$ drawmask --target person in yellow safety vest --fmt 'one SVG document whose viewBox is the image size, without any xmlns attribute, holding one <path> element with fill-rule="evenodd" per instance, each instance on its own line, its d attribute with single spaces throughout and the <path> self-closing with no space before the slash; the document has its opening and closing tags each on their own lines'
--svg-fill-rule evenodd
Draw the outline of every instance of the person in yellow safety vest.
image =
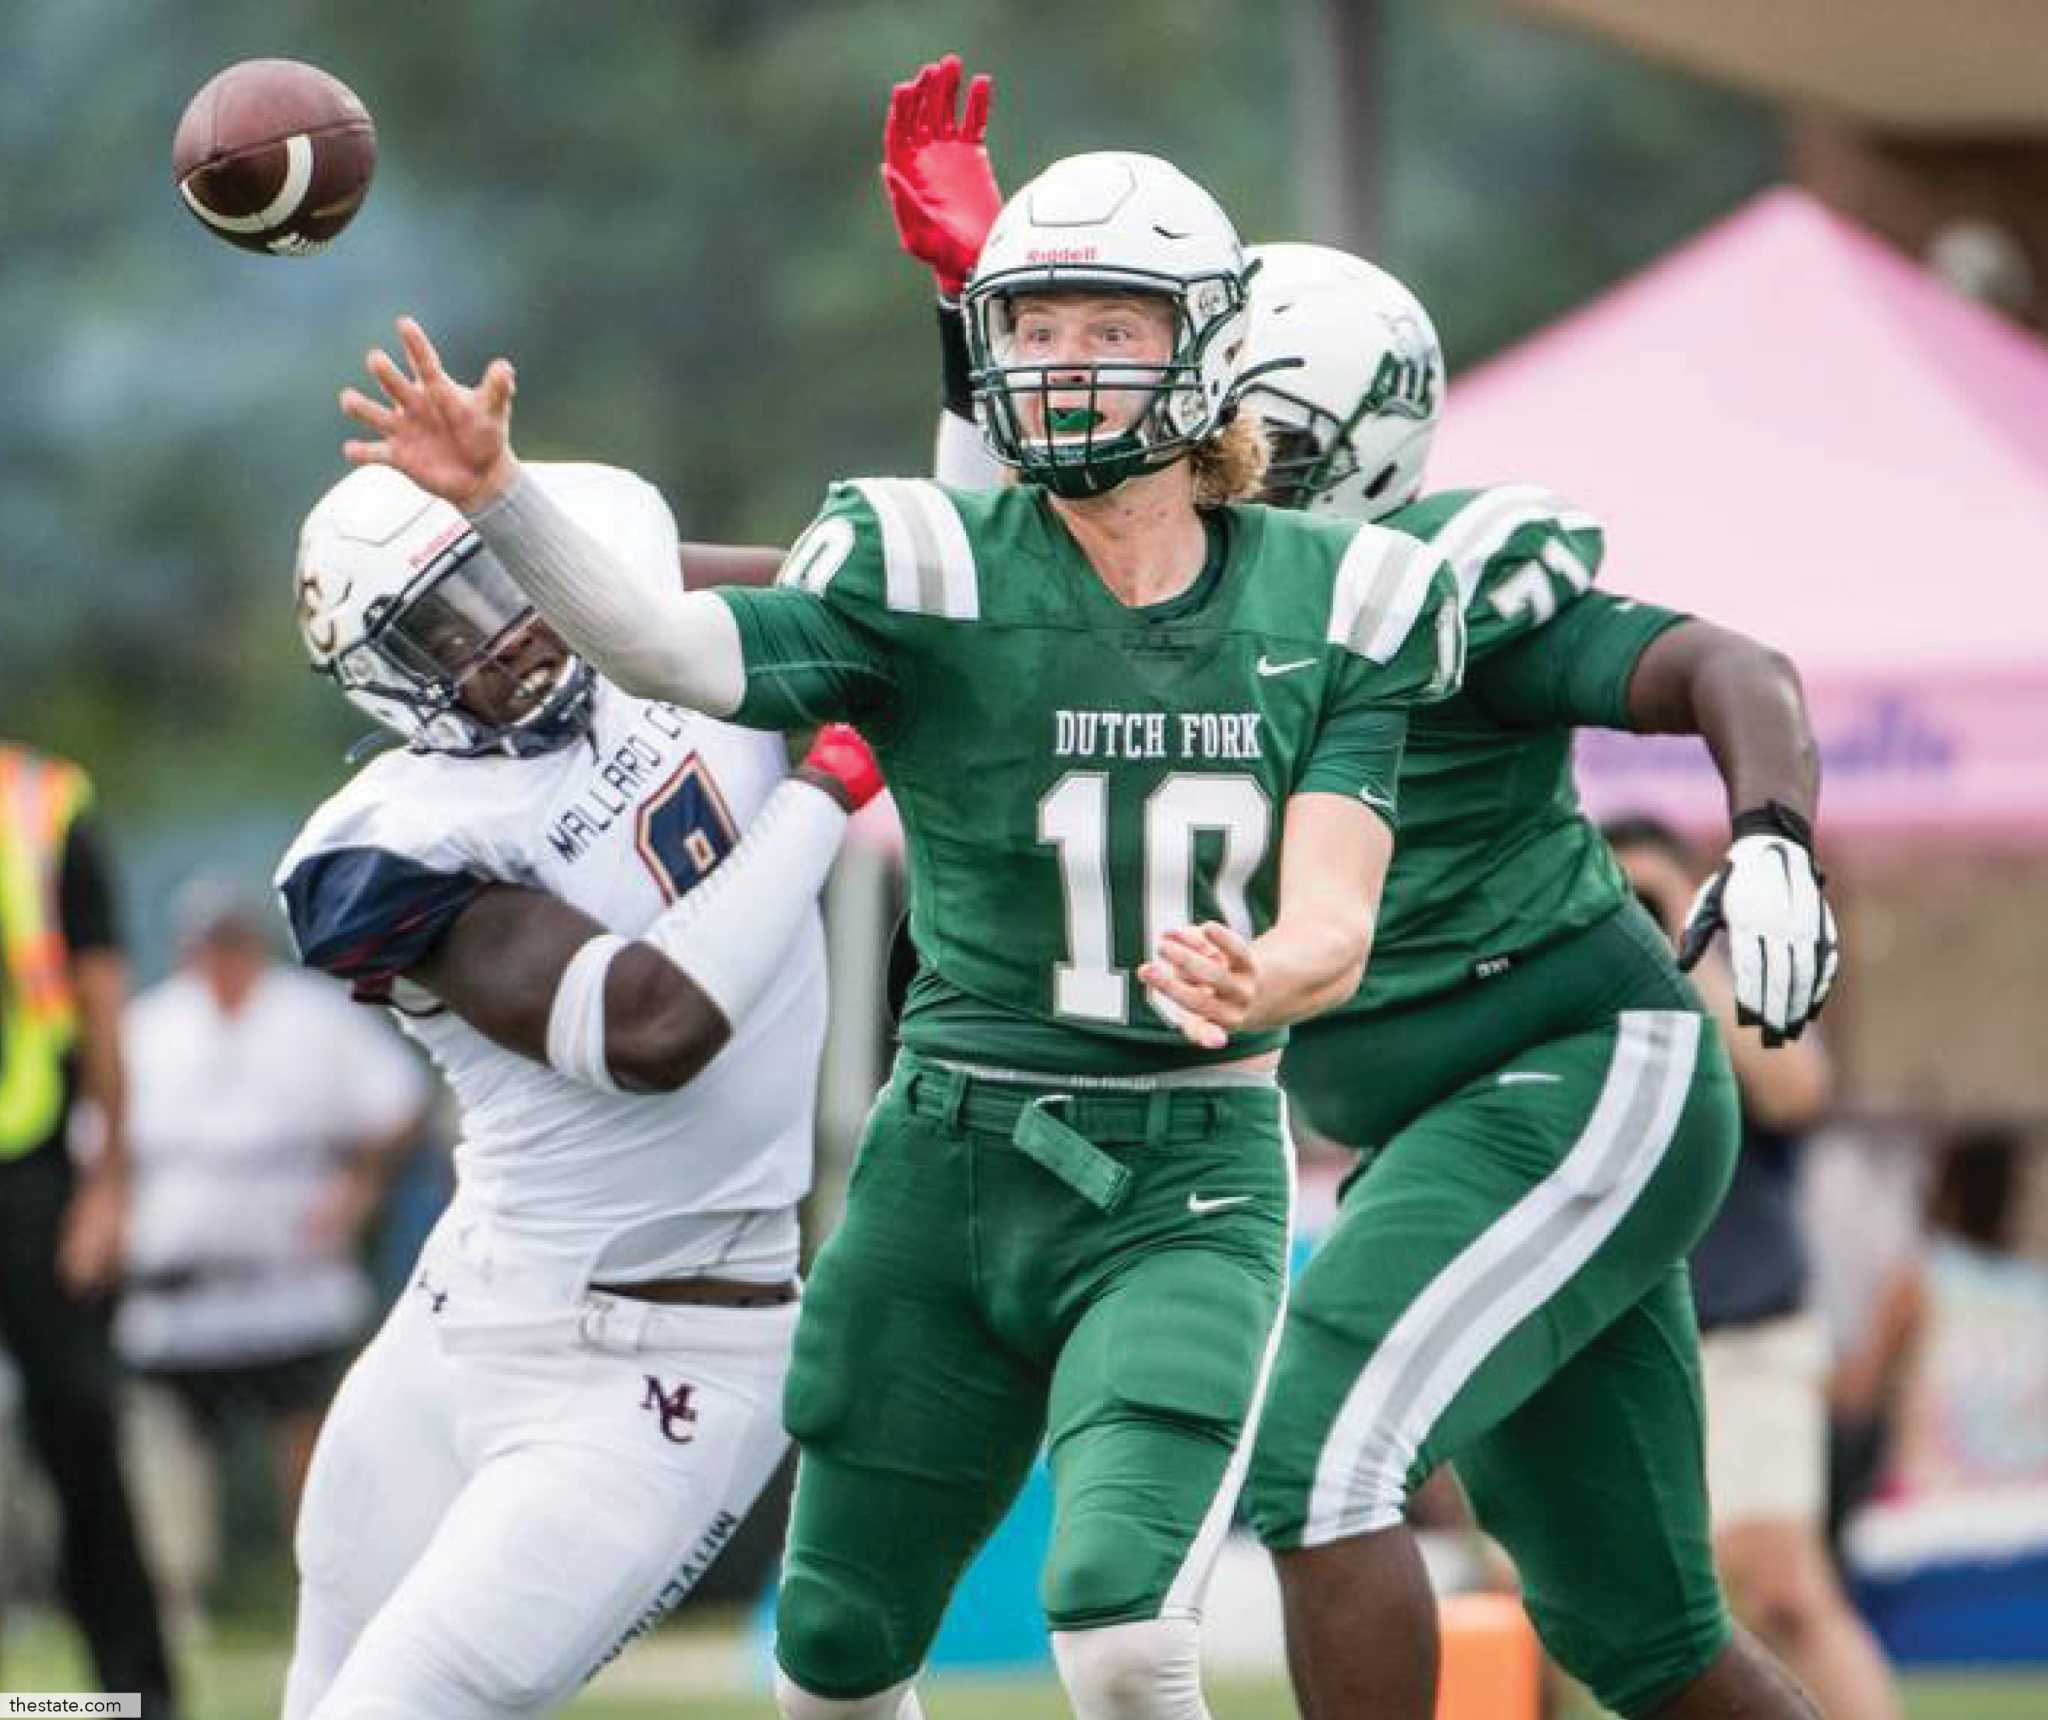
<svg viewBox="0 0 2048 1720">
<path fill-rule="evenodd" d="M 128 1174 L 119 1032 L 126 982 L 103 851 L 90 819 L 91 784 L 77 766 L 0 739 L 0 1340 L 20 1373 L 25 1421 L 32 1445 L 54 1484 L 62 1515 L 64 1596 L 88 1642 L 102 1690 L 141 1693 L 143 1713 L 172 1715 L 172 1681 L 154 1596 L 141 1555 L 116 1447 L 116 1364 L 109 1343 L 107 1296 L 120 1272 Z M 68 1147 L 73 1098 L 89 1099 L 100 1118 L 98 1150 L 81 1178 Z"/>
</svg>

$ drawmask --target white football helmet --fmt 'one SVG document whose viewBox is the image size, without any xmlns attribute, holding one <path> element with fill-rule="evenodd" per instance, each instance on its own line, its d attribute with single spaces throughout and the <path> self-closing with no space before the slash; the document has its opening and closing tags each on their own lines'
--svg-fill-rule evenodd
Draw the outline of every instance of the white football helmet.
<svg viewBox="0 0 2048 1720">
<path fill-rule="evenodd" d="M 465 754 L 493 752 L 521 755 L 553 750 L 585 730 L 594 693 L 595 674 L 560 641 L 460 512 L 388 467 L 372 465 L 353 470 L 319 501 L 302 526 L 295 569 L 298 626 L 315 669 L 332 677 L 356 706 L 418 750 Z"/>
<path fill-rule="evenodd" d="M 1165 160 L 1131 152 L 1098 152 L 1059 160 L 1009 199 L 991 229 L 963 297 L 977 414 L 992 454 L 1027 479 L 1066 497 L 1102 494 L 1133 475 L 1166 467 L 1215 432 L 1227 418 L 1242 363 L 1246 318 L 1246 263 L 1235 228 L 1209 194 Z M 1130 293 L 1164 297 L 1175 312 L 1174 346 L 1167 364 L 1044 365 L 1015 361 L 1013 303 L 1021 295 L 1063 291 Z M 1101 393 L 1149 392 L 1151 401 L 1134 424 L 1105 431 L 1097 402 Z M 1078 369 L 1088 393 L 1085 407 L 1051 409 L 1055 378 L 1072 394 Z M 1042 410 L 1034 416 L 1019 409 L 1035 395 Z"/>
<path fill-rule="evenodd" d="M 1372 520 L 1416 498 L 1445 394 L 1445 365 L 1434 326 L 1417 298 L 1390 274 L 1348 253 L 1315 244 L 1283 243 L 1256 247 L 1245 369 L 1255 373 L 1242 393 L 1245 404 L 1265 421 L 1273 448 L 1262 499 L 1274 505 L 1361 520 Z"/>
</svg>

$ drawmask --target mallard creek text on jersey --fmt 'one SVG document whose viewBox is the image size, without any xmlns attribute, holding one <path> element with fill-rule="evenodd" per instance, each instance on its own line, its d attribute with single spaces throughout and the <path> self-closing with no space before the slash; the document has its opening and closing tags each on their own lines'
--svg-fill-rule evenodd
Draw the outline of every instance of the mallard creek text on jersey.
<svg viewBox="0 0 2048 1720">
<path fill-rule="evenodd" d="M 634 733 L 613 750 L 611 756 L 595 767 L 593 784 L 547 829 L 548 844 L 565 860 L 574 861 L 621 816 L 637 806 L 642 794 L 673 766 L 671 756 L 642 733 Z M 688 717 L 673 705 L 652 702 L 645 707 L 641 726 L 670 741 L 685 735 Z"/>
</svg>

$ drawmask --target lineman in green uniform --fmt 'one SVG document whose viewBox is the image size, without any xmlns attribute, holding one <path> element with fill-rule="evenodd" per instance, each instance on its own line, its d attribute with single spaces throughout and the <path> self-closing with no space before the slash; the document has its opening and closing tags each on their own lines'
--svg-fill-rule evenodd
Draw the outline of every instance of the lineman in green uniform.
<svg viewBox="0 0 2048 1720">
<path fill-rule="evenodd" d="M 1752 1641 L 1732 1638 L 1711 1562 L 1700 1443 L 1697 1344 L 1682 1261 L 1723 1194 L 1738 1136 L 1733 1087 L 1714 1031 L 1578 806 L 1569 771 L 1571 729 L 1585 724 L 1705 734 L 1727 779 L 1738 841 L 1694 917 L 1695 950 L 1725 917 L 1745 1012 L 1770 1038 L 1798 1033 L 1833 979 L 1834 934 L 1811 858 L 1814 758 L 1795 676 L 1782 659 L 1721 629 L 1593 590 L 1605 543 L 1596 521 L 1529 485 L 1416 496 L 1443 393 L 1443 359 L 1423 307 L 1380 270 L 1319 246 L 1260 248 L 1247 397 L 1274 432 L 1268 499 L 1315 515 L 1380 521 L 1429 541 L 1452 564 L 1466 608 L 1471 666 L 1463 695 L 1415 715 L 1401 776 L 1404 818 L 1369 975 L 1348 1005 L 1296 1028 L 1282 1069 L 1286 1087 L 1321 1132 L 1369 1152 L 1292 1304 L 1246 1499 L 1281 1568 L 1297 1691 L 1309 1718 L 1430 1715 L 1437 1661 L 1434 1604 L 1403 1518 L 1409 1490 L 1453 1455 L 1483 1522 L 1517 1557 L 1529 1607 L 1552 1653 L 1624 1715 L 1805 1714 L 1809 1705 Z M 885 178 L 903 245 L 939 276 L 942 334 L 957 348 L 949 304 L 996 195 L 981 140 L 989 103 L 982 80 L 956 120 L 957 60 L 898 87 L 885 140 Z M 986 482 L 958 429 L 941 420 L 941 475 Z M 948 357 L 948 418 L 965 406 L 965 366 Z"/>
<path fill-rule="evenodd" d="M 1244 268 L 1230 223 L 1198 187 L 1152 157 L 1098 154 L 1058 163 L 1006 207 L 968 301 L 997 450 L 1027 481 L 1000 494 L 881 479 L 837 487 L 770 592 L 634 591 L 521 472 L 506 443 L 512 377 L 500 360 L 473 391 L 448 379 L 416 324 L 400 325 L 412 371 L 372 355 L 388 406 L 349 390 L 343 405 L 381 438 L 348 447 L 451 499 L 577 648 L 623 686 L 765 727 L 849 716 L 874 739 L 906 825 L 923 968 L 904 1023 L 904 1053 L 866 1131 L 843 1225 L 818 1260 L 798 1336 L 785 1407 L 803 1455 L 778 1617 L 779 1702 L 790 1720 L 875 1720 L 917 1713 L 910 1687 L 958 1574 L 1012 1499 L 1042 1438 L 1049 1444 L 1058 1507 L 1043 1591 L 1064 1684 L 1083 1720 L 1198 1720 L 1198 1601 L 1239 1489 L 1279 1328 L 1292 1180 L 1274 1078 L 1285 1025 L 1356 989 L 1387 855 L 1405 707 L 1454 690 L 1464 651 L 1457 592 L 1434 551 L 1402 534 L 1219 502 L 1256 479 L 1264 444 L 1229 418 L 1243 336 Z M 710 927 L 698 956 L 741 1001 L 763 961 L 743 927 Z"/>
<path fill-rule="evenodd" d="M 1442 362 L 1422 308 L 1379 270 L 1316 246 L 1264 246 L 1254 314 L 1254 363 L 1286 352 L 1307 362 L 1253 390 L 1277 434 L 1276 500 L 1410 531 L 1446 555 L 1465 597 L 1472 666 L 1462 695 L 1416 717 L 1401 778 L 1406 816 L 1372 971 L 1352 1002 L 1296 1030 L 1283 1071 L 1288 1090 L 1318 1130 L 1368 1153 L 1295 1294 L 1247 1497 L 1257 1529 L 1279 1556 L 1299 1696 L 1308 1715 L 1427 1715 L 1434 1694 L 1434 1608 L 1402 1516 L 1410 1487 L 1452 1457 L 1481 1521 L 1515 1556 L 1531 1615 L 1557 1659 L 1622 1715 L 1806 1714 L 1807 1701 L 1752 1641 L 1732 1638 L 1711 1562 L 1701 1449 L 1697 1340 L 1683 1260 L 1723 1194 L 1738 1139 L 1735 1095 L 1716 1033 L 1576 803 L 1569 738 L 1576 725 L 1705 733 L 1727 778 L 1737 840 L 1717 890 L 1695 910 L 1694 946 L 1726 918 L 1749 1016 L 1771 1037 L 1799 1033 L 1833 978 L 1833 933 L 1810 854 L 1814 756 L 1794 675 L 1771 653 L 1706 624 L 1594 589 L 1605 543 L 1595 521 L 1531 486 L 1414 494 L 1441 398 Z"/>
</svg>

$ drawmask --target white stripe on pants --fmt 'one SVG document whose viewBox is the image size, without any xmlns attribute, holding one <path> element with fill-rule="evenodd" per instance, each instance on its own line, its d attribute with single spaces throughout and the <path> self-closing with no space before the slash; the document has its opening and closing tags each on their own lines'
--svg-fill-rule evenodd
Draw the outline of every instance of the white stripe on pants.
<svg viewBox="0 0 2048 1720">
<path fill-rule="evenodd" d="M 1445 1267 L 1409 1305 L 1355 1381 L 1321 1449 L 1302 1545 L 1315 1546 L 1388 1527 L 1401 1519 L 1407 1471 L 1438 1417 L 1505 1336 L 1559 1290 L 1624 1220 L 1669 1148 L 1684 1110 L 1698 1052 L 1701 1019 L 1682 1011 L 1623 1011 L 1602 1092 L 1580 1135 L 1557 1166 Z"/>
</svg>

